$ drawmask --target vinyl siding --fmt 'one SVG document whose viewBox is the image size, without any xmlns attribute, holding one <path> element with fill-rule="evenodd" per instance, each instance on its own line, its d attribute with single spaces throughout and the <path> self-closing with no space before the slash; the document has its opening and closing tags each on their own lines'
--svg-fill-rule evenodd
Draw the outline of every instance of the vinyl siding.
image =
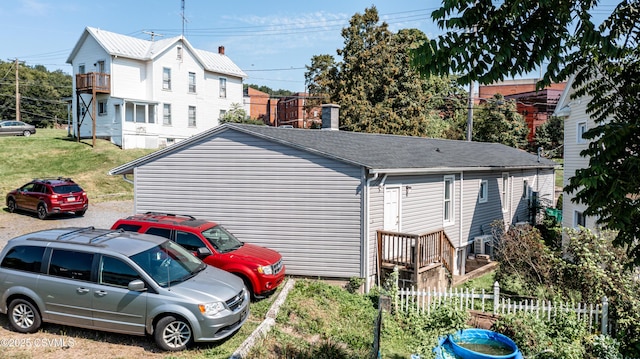
<svg viewBox="0 0 640 359">
<path fill-rule="evenodd" d="M 577 170 L 588 167 L 589 163 L 588 158 L 580 157 L 580 152 L 588 147 L 588 142 L 578 143 L 578 137 L 577 130 L 579 122 L 587 122 L 587 129 L 594 128 L 595 124 L 586 112 L 586 106 L 592 99 L 589 97 L 579 99 L 571 100 L 570 103 L 571 112 L 568 118 L 565 119 L 564 134 L 564 169 L 563 186 L 568 185 L 569 179 L 574 176 Z M 575 218 L 575 211 L 584 212 L 586 205 L 573 203 L 574 194 L 564 193 L 563 204 L 563 227 L 570 228 L 574 228 Z M 589 228 L 595 228 L 595 218 L 586 217 L 586 226 Z"/>
<path fill-rule="evenodd" d="M 288 274 L 345 278 L 361 276 L 361 239 L 362 213 L 361 168 L 229 130 L 178 152 L 166 156 L 136 169 L 136 212 L 165 211 L 170 213 L 187 214 L 221 223 L 241 240 L 271 248 L 282 253 Z"/>
</svg>

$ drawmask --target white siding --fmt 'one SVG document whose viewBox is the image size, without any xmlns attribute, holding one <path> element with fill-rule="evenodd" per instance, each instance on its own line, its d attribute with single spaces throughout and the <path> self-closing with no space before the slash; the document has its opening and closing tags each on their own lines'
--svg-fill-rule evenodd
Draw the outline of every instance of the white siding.
<svg viewBox="0 0 640 359">
<path fill-rule="evenodd" d="M 232 131 L 226 131 L 218 136 L 162 158 L 136 169 L 136 212 L 165 211 L 170 213 L 187 214 L 221 223 L 242 240 L 274 249 L 282 253 L 288 274 L 345 278 L 363 276 L 361 264 L 362 189 L 360 168 Z"/>
<path fill-rule="evenodd" d="M 588 147 L 588 141 L 579 144 L 577 130 L 579 122 L 587 122 L 587 129 L 593 128 L 596 125 L 586 112 L 586 107 L 591 98 L 587 97 L 585 98 L 571 100 L 569 104 L 571 109 L 570 115 L 565 119 L 564 134 L 564 165 L 563 186 L 568 185 L 570 178 L 574 176 L 577 170 L 588 167 L 588 158 L 580 157 L 580 152 Z M 586 205 L 573 203 L 574 193 L 569 194 L 565 192 L 563 195 L 563 221 L 562 226 L 566 228 L 573 228 L 575 221 L 575 211 L 584 212 Z M 585 225 L 589 228 L 595 228 L 595 218 L 587 217 Z"/>
</svg>

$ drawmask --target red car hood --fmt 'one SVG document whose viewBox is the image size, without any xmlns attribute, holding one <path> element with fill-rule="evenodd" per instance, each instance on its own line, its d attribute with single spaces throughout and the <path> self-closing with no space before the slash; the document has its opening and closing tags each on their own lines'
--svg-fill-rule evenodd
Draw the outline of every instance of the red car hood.
<svg viewBox="0 0 640 359">
<path fill-rule="evenodd" d="M 254 262 L 261 265 L 269 265 L 275 263 L 281 259 L 281 255 L 277 252 L 273 250 L 263 247 L 251 244 L 245 243 L 242 247 L 234 251 L 223 254 L 231 258 L 241 258 L 250 261 Z"/>
</svg>

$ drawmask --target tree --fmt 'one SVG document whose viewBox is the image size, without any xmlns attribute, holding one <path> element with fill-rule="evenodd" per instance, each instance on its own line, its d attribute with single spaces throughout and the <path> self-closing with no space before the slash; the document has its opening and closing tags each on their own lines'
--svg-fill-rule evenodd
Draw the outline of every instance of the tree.
<svg viewBox="0 0 640 359">
<path fill-rule="evenodd" d="M 72 77 L 59 70 L 51 72 L 41 65 L 31 66 L 19 65 L 19 88 L 21 100 L 20 105 L 20 119 L 37 127 L 49 127 L 55 122 L 67 121 L 67 103 L 61 100 L 72 95 Z M 4 74 L 4 78 L 0 79 L 0 119 L 15 119 L 16 115 L 15 74 L 15 62 L 0 62 L 0 73 Z"/>
<path fill-rule="evenodd" d="M 516 104 L 514 100 L 505 100 L 502 94 L 497 94 L 480 105 L 480 109 L 477 114 L 474 120 L 473 135 L 473 140 L 483 142 L 490 142 L 501 143 L 513 147 L 523 149 L 527 146 L 527 140 L 528 128 L 523 116 L 518 113 Z"/>
<path fill-rule="evenodd" d="M 231 109 L 224 114 L 220 119 L 220 124 L 229 123 L 244 123 L 260 125 L 265 125 L 262 121 L 258 120 L 254 120 L 249 117 L 246 112 L 244 108 L 242 108 L 240 104 L 236 103 L 231 103 Z"/>
<path fill-rule="evenodd" d="M 558 158 L 562 157 L 563 153 L 562 149 L 564 141 L 564 122 L 563 118 L 556 116 L 551 116 L 542 124 L 537 128 L 535 133 L 533 150 L 536 150 L 541 147 L 547 155 L 551 157 Z"/>
<path fill-rule="evenodd" d="M 508 76 L 523 75 L 546 63 L 546 69 L 539 87 L 573 76 L 574 98 L 580 97 L 591 98 L 586 109 L 598 126 L 588 130 L 584 137 L 593 141 L 581 155 L 589 158 L 589 167 L 576 172 L 564 190 L 575 193 L 574 201 L 586 205 L 585 215 L 595 216 L 600 226 L 617 231 L 614 244 L 625 248 L 634 260 L 634 265 L 640 265 L 640 176 L 635 176 L 640 170 L 640 55 L 639 33 L 640 16 L 638 1 L 621 1 L 601 24 L 595 24 L 592 15 L 599 2 L 591 0 L 555 1 L 531 1 L 507 0 L 497 3 L 490 0 L 444 0 L 442 7 L 431 14 L 441 28 L 449 30 L 437 39 L 424 43 L 414 54 L 414 63 L 422 73 L 438 75 L 456 73 L 464 84 L 474 80 L 487 84 L 501 80 Z"/>
<path fill-rule="evenodd" d="M 313 57 L 305 75 L 307 87 L 311 96 L 340 105 L 340 128 L 344 130 L 378 133 L 439 137 L 457 136 L 462 132 L 456 129 L 464 117 L 465 109 L 464 100 L 467 94 L 448 77 L 424 79 L 411 66 L 410 50 L 428 40 L 420 30 L 405 29 L 393 34 L 384 22 L 380 23 L 376 7 L 365 9 L 364 14 L 355 14 L 350 21 L 350 26 L 343 29 L 344 47 L 336 51 L 343 61 L 338 62 L 332 55 L 319 55 Z"/>
<path fill-rule="evenodd" d="M 272 96 L 289 96 L 293 94 L 293 92 L 289 90 L 280 89 L 276 90 L 274 90 L 269 87 L 264 85 L 248 84 L 244 84 L 242 88 L 246 89 L 249 87 L 253 88 L 262 92 L 264 92 Z"/>
</svg>

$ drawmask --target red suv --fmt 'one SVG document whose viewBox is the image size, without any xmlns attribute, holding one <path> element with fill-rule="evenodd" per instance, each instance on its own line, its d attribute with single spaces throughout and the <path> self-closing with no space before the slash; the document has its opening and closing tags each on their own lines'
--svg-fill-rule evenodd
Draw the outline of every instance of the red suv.
<svg viewBox="0 0 640 359">
<path fill-rule="evenodd" d="M 88 208 L 88 198 L 86 192 L 70 178 L 59 178 L 39 179 L 35 179 L 19 188 L 9 192 L 6 197 L 6 204 L 9 212 L 13 212 L 17 210 L 25 210 L 35 212 L 40 219 L 44 219 L 53 213 L 73 212 L 79 216 L 83 216 Z"/>
<path fill-rule="evenodd" d="M 218 223 L 197 219 L 191 216 L 149 212 L 145 214 L 138 214 L 115 222 L 111 229 L 118 229 L 161 236 L 174 241 L 193 253 L 208 264 L 235 274 L 242 278 L 254 298 L 266 296 L 272 293 L 283 280 L 285 275 L 285 267 L 282 262 L 282 256 L 276 251 L 255 245 L 241 242 Z"/>
</svg>

